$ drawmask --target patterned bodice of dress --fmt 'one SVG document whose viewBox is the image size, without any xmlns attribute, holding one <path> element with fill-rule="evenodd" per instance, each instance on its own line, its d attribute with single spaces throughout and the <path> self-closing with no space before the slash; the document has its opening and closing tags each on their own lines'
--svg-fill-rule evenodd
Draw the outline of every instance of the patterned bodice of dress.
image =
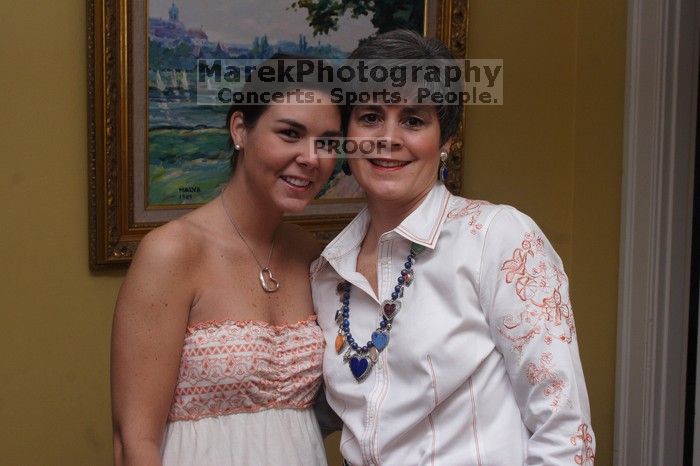
<svg viewBox="0 0 700 466">
<path fill-rule="evenodd" d="M 322 378 L 321 362 L 325 345 L 322 333 L 313 315 L 305 320 L 291 325 L 276 326 L 260 321 L 213 321 L 200 323 L 188 328 L 185 338 L 178 380 L 168 421 L 192 420 L 238 413 L 251 413 L 267 409 L 306 408 L 312 404 L 320 386 Z"/>
</svg>

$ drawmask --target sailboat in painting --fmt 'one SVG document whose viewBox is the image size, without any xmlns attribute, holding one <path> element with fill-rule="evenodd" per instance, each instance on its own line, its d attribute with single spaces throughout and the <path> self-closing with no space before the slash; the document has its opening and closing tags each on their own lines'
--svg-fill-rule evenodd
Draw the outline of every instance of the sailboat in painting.
<svg viewBox="0 0 700 466">
<path fill-rule="evenodd" d="M 183 70 L 181 73 L 181 80 L 180 78 L 181 87 L 186 91 L 190 90 L 189 89 L 189 84 L 186 71 Z"/>
<path fill-rule="evenodd" d="M 164 91 L 166 87 L 164 82 L 163 81 L 159 71 L 156 71 L 155 83 L 155 87 L 160 91 L 162 92 Z"/>
</svg>

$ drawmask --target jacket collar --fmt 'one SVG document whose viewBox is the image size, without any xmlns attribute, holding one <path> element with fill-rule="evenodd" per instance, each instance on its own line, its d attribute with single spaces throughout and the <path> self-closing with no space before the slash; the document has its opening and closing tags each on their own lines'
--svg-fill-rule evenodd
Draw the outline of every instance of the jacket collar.
<svg viewBox="0 0 700 466">
<path fill-rule="evenodd" d="M 361 244 L 364 239 L 370 223 L 370 216 L 366 206 L 335 239 L 330 242 L 321 254 L 322 259 L 317 264 L 317 270 L 323 266 L 324 261 L 328 262 L 343 279 L 348 281 L 363 290 L 378 303 L 380 302 L 369 283 L 363 275 L 356 271 L 356 264 Z M 400 235 L 412 242 L 434 249 L 448 213 L 448 205 L 451 195 L 447 189 L 440 183 L 436 183 L 417 209 L 410 214 L 391 232 L 384 233 L 384 237 L 391 235 Z"/>
<path fill-rule="evenodd" d="M 412 242 L 419 244 L 427 248 L 434 249 L 448 213 L 448 205 L 451 195 L 442 183 L 437 182 L 419 206 L 410 214 L 392 231 Z M 370 216 L 366 206 L 338 236 L 327 245 L 322 254 L 325 259 L 331 262 L 342 257 L 359 248 L 367 231 L 370 221 Z"/>
<path fill-rule="evenodd" d="M 438 181 L 433 187 L 430 192 L 419 206 L 394 229 L 395 232 L 412 242 L 422 245 L 430 249 L 434 249 L 448 213 L 448 206 L 451 195 L 445 186 Z"/>
</svg>

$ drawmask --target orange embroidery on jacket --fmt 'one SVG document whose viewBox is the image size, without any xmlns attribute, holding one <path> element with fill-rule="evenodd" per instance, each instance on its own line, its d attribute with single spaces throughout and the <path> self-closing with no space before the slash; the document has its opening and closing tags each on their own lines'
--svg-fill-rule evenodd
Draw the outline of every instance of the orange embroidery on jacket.
<svg viewBox="0 0 700 466">
<path fill-rule="evenodd" d="M 542 334 L 546 344 L 551 344 L 553 340 L 571 343 L 575 330 L 573 316 L 568 298 L 568 280 L 564 271 L 546 257 L 544 249 L 545 245 L 543 237 L 532 231 L 525 235 L 520 247 L 514 250 L 511 257 L 503 262 L 501 269 L 505 274 L 504 279 L 507 284 L 512 284 L 518 299 L 524 303 L 524 310 L 518 314 L 505 316 L 498 332 L 513 343 L 514 350 L 520 353 L 535 336 Z"/>
<path fill-rule="evenodd" d="M 462 217 L 468 217 L 468 226 L 469 224 L 471 234 L 476 234 L 483 228 L 483 224 L 479 223 L 479 218 L 482 213 L 481 207 L 485 205 L 491 205 L 487 201 L 463 199 L 463 205 L 455 208 L 450 211 L 447 216 L 449 220 Z"/>
<path fill-rule="evenodd" d="M 561 396 L 565 386 L 565 381 L 554 372 L 553 363 L 553 357 L 551 353 L 545 351 L 540 358 L 540 365 L 530 362 L 527 367 L 527 378 L 531 385 L 545 384 L 543 395 L 548 398 L 551 397 L 553 398 L 550 405 L 555 411 L 559 408 L 561 401 Z"/>
<path fill-rule="evenodd" d="M 576 433 L 570 438 L 571 443 L 575 446 L 581 441 L 581 453 L 574 456 L 574 460 L 577 465 L 594 465 L 595 456 L 593 448 L 593 440 L 592 435 L 588 432 L 589 428 L 588 424 L 583 423 L 579 425 Z"/>
<path fill-rule="evenodd" d="M 239 322 L 231 321 L 206 322 L 189 327 L 185 339 L 176 389 L 168 418 L 169 422 L 180 420 L 195 420 L 207 417 L 275 408 L 305 408 L 311 405 L 321 384 L 321 363 L 325 344 L 321 330 L 317 325 L 314 317 L 292 325 L 278 326 L 256 321 Z"/>
</svg>

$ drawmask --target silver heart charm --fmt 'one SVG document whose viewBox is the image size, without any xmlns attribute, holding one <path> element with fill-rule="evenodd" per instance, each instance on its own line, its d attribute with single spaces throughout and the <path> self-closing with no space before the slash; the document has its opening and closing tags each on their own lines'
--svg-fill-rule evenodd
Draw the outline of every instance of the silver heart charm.
<svg viewBox="0 0 700 466">
<path fill-rule="evenodd" d="M 376 363 L 379 357 L 379 351 L 376 347 L 373 347 L 369 350 L 368 355 L 368 356 L 373 364 Z"/>
<path fill-rule="evenodd" d="M 269 268 L 263 268 L 259 274 L 259 278 L 262 288 L 267 292 L 274 292 L 278 290 L 279 284 L 277 280 L 273 277 L 272 273 Z"/>
</svg>

